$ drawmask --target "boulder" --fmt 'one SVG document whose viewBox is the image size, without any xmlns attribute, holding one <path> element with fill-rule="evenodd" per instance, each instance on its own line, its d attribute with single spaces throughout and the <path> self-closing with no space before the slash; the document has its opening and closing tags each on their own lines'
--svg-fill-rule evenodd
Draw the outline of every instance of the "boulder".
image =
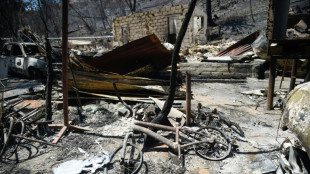
<svg viewBox="0 0 310 174">
<path fill-rule="evenodd" d="M 293 91 L 291 91 L 287 98 L 285 102 L 285 106 L 282 117 L 282 128 L 287 128 L 293 131 L 301 142 L 303 147 L 305 147 L 305 148 L 310 158 L 310 118 L 309 120 L 310 114 L 310 82 L 309 82 L 297 86 Z"/>
</svg>

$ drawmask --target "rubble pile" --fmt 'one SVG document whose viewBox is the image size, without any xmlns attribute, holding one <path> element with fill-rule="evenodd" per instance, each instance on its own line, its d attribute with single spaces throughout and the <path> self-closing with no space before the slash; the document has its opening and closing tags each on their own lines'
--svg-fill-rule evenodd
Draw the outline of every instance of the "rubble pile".
<svg viewBox="0 0 310 174">
<path fill-rule="evenodd" d="M 310 24 L 307 24 L 304 20 L 300 20 L 297 24 L 295 24 L 294 28 L 291 28 L 287 29 L 287 34 L 286 34 L 288 39 L 292 39 L 301 38 L 309 37 L 310 31 L 308 25 Z"/>
</svg>

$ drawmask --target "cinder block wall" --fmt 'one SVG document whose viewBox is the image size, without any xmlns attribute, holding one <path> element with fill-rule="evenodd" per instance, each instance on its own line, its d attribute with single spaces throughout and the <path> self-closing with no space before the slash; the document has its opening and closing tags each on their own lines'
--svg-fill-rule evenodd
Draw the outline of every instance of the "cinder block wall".
<svg viewBox="0 0 310 174">
<path fill-rule="evenodd" d="M 136 13 L 129 16 L 125 16 L 113 19 L 113 24 L 114 42 L 118 45 L 123 45 L 122 40 L 122 27 L 127 25 L 129 38 L 129 42 L 143 37 L 151 34 L 155 34 L 163 42 L 167 42 L 168 35 L 168 31 L 169 17 L 178 17 L 178 21 L 176 27 L 176 32 L 180 29 L 186 13 L 190 5 L 186 4 L 186 5 L 177 6 L 173 7 L 168 7 L 152 11 L 149 11 L 141 13 Z M 192 25 L 189 25 L 187 32 L 184 38 L 182 46 L 185 47 L 190 47 L 193 41 L 193 32 Z"/>
<path fill-rule="evenodd" d="M 265 69 L 263 68 L 265 61 L 253 61 L 255 62 L 245 63 L 231 63 L 230 65 L 227 63 L 206 62 L 192 63 L 180 63 L 180 71 L 183 75 L 187 72 L 194 76 L 205 76 L 215 78 L 235 78 L 240 79 L 248 77 L 260 78 L 260 74 L 264 72 L 261 72 Z"/>
</svg>

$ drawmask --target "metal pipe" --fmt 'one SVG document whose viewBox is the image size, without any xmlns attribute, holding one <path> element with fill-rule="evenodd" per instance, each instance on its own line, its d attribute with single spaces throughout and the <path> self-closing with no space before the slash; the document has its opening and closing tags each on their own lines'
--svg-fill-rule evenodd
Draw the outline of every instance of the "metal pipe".
<svg viewBox="0 0 310 174">
<path fill-rule="evenodd" d="M 150 123 L 137 121 L 135 122 L 134 123 L 134 124 L 140 126 L 145 127 L 149 127 L 157 129 L 169 131 L 174 131 L 175 133 L 176 129 L 175 127 L 161 125 L 159 124 Z"/>
<path fill-rule="evenodd" d="M 63 101 L 64 119 L 64 125 L 67 126 L 69 125 L 68 120 L 68 74 L 67 70 L 68 66 L 68 0 L 62 0 L 62 61 L 63 65 L 62 67 L 63 89 Z"/>
<path fill-rule="evenodd" d="M 190 146 L 202 143 L 214 143 L 214 139 L 211 138 L 203 141 L 198 141 L 186 144 L 182 145 L 181 146 L 182 150 L 183 149 Z"/>
<path fill-rule="evenodd" d="M 276 69 L 276 59 L 275 57 L 271 57 L 270 65 L 269 70 L 270 71 L 269 74 L 269 82 L 268 93 L 267 106 L 267 110 L 271 110 L 273 109 L 273 105 L 274 89 L 275 85 Z"/>
<path fill-rule="evenodd" d="M 179 143 L 179 134 L 180 130 L 179 123 L 175 123 L 177 124 L 176 127 L 175 140 L 178 145 Z"/>
<path fill-rule="evenodd" d="M 291 79 L 290 83 L 289 92 L 293 90 L 295 88 L 296 78 L 297 64 L 297 60 L 295 59 L 294 58 L 293 62 L 291 74 Z"/>
<path fill-rule="evenodd" d="M 21 103 L 22 101 L 23 103 L 23 99 L 20 100 L 15 103 L 11 104 L 10 108 L 11 106 L 12 108 L 17 105 Z"/>
<path fill-rule="evenodd" d="M 28 116 L 23 118 L 22 120 L 25 121 L 37 115 L 40 111 L 41 110 L 38 110 L 34 112 L 30 115 L 28 115 Z"/>
<path fill-rule="evenodd" d="M 137 125 L 133 125 L 133 130 L 136 131 L 142 132 L 155 139 L 165 144 L 169 147 L 173 149 L 174 151 L 178 151 L 177 150 L 178 145 L 175 143 L 164 137 L 159 135 L 152 131 L 148 129 Z"/>
<path fill-rule="evenodd" d="M 31 104 L 28 104 L 16 110 L 12 110 L 14 111 L 6 116 L 6 117 L 10 117 L 10 116 L 14 115 L 14 114 L 19 112 L 30 105 Z"/>
<path fill-rule="evenodd" d="M 186 73 L 186 125 L 190 125 L 191 123 L 191 76 L 187 71 Z"/>
<path fill-rule="evenodd" d="M 29 116 L 30 115 L 31 115 L 39 110 L 39 108 L 37 108 L 33 110 L 28 113 L 23 115 L 20 119 L 21 120 L 22 120 Z"/>
<path fill-rule="evenodd" d="M 5 86 L 2 82 L 2 79 L 0 79 L 0 83 L 1 89 L 3 88 L 3 91 L 2 89 L 1 92 L 1 97 L 2 101 L 0 107 L 0 122 L 2 119 L 3 111 L 4 101 L 5 103 L 4 98 L 4 94 Z"/>
<path fill-rule="evenodd" d="M 287 60 L 286 58 L 285 63 L 283 70 L 282 77 L 280 83 L 279 89 L 281 89 L 283 80 L 284 80 L 285 75 L 288 61 L 288 58 Z"/>
<path fill-rule="evenodd" d="M 123 142 L 122 152 L 122 156 L 121 157 L 122 161 L 123 161 L 125 157 L 127 144 L 128 142 L 129 136 L 132 136 L 133 138 L 133 133 L 131 132 L 127 134 L 126 135 Z"/>
</svg>

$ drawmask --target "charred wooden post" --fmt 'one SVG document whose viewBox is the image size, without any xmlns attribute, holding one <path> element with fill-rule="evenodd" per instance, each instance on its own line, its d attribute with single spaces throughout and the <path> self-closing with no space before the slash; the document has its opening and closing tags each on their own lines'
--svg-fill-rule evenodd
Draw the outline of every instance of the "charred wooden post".
<svg viewBox="0 0 310 174">
<path fill-rule="evenodd" d="M 52 62 L 51 49 L 52 49 L 49 41 L 47 38 L 48 38 L 48 34 L 47 34 L 46 35 L 46 55 L 47 73 L 46 91 L 45 97 L 46 103 L 46 113 L 45 120 L 52 120 L 52 107 L 51 96 L 52 92 L 53 74 Z M 46 30 L 46 34 L 47 32 Z"/>
<path fill-rule="evenodd" d="M 190 125 L 191 123 L 191 93 L 192 95 L 191 90 L 191 76 L 187 71 L 186 76 L 186 125 Z"/>
<path fill-rule="evenodd" d="M 287 24 L 290 1 L 291 0 L 270 0 L 267 25 L 267 38 L 268 40 L 275 39 L 285 39 L 286 35 Z M 273 106 L 274 89 L 275 85 L 276 69 L 276 58 L 272 56 L 271 55 L 270 68 L 269 85 L 268 89 L 268 93 L 267 110 L 272 110 Z"/>
<path fill-rule="evenodd" d="M 297 64 L 297 59 L 294 59 L 293 62 L 291 74 L 291 79 L 290 83 L 289 92 L 293 90 L 295 88 L 296 78 Z"/>
<path fill-rule="evenodd" d="M 68 0 L 63 0 L 62 3 L 62 26 L 63 24 L 62 33 L 62 67 L 63 93 L 63 101 L 64 119 L 64 125 L 67 126 L 69 125 L 68 114 L 68 70 L 67 72 L 68 68 L 68 33 Z"/>
<path fill-rule="evenodd" d="M 211 26 L 216 26 L 216 25 L 213 20 L 212 17 L 212 5 L 211 0 L 206 0 L 206 6 L 207 14 L 207 18 L 208 24 L 206 25 Z"/>
</svg>

